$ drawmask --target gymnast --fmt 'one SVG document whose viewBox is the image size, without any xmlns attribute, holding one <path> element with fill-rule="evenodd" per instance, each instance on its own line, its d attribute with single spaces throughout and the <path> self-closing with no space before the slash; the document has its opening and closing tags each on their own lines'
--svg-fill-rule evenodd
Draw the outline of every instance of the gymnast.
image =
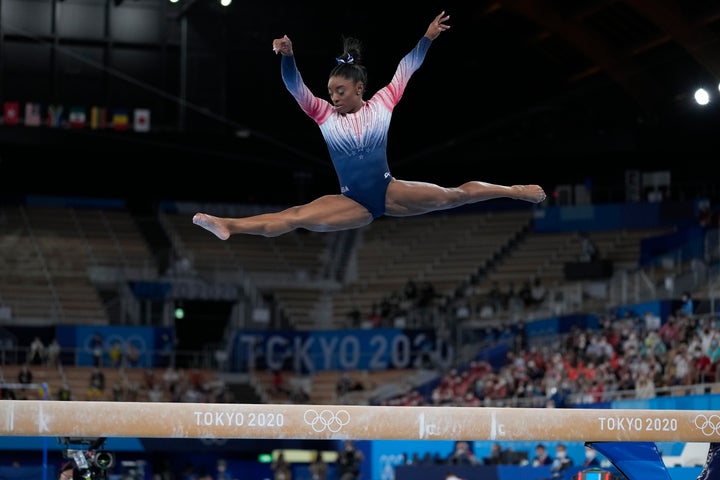
<svg viewBox="0 0 720 480">
<path fill-rule="evenodd" d="M 275 237 L 300 228 L 316 232 L 328 232 L 364 227 L 380 216 L 402 217 L 418 215 L 498 198 L 509 198 L 535 203 L 542 202 L 547 196 L 539 185 L 500 185 L 479 181 L 469 181 L 457 187 L 443 187 L 432 183 L 395 179 L 390 172 L 386 153 L 388 133 L 393 110 L 401 98 L 411 76 L 421 65 L 432 42 L 451 26 L 446 23 L 450 17 L 443 11 L 433 19 L 424 35 L 410 52 L 402 58 L 391 81 L 366 101 L 367 71 L 362 61 L 360 40 L 350 37 L 344 38 L 344 48 L 329 76 L 328 91 L 330 102 L 315 96 L 304 83 L 296 65 L 291 39 L 286 35 L 273 41 L 273 51 L 281 56 L 281 72 L 284 83 L 303 111 L 319 125 L 340 183 L 340 193 L 325 195 L 305 204 L 291 207 L 281 211 L 240 218 L 222 218 L 203 213 L 196 213 L 192 221 L 224 241 L 234 234 L 246 234 Z"/>
</svg>

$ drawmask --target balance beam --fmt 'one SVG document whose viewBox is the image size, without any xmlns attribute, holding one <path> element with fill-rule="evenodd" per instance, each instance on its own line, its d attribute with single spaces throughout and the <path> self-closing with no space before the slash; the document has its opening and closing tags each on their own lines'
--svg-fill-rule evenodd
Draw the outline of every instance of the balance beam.
<svg viewBox="0 0 720 480">
<path fill-rule="evenodd" d="M 273 404 L 215 404 L 193 403 L 24 400 L 0 400 L 0 436 L 184 438 L 300 439 L 365 439 L 525 441 L 530 440 L 598 442 L 720 442 L 720 412 L 696 410 L 586 409 L 488 407 L 313 405 Z"/>
</svg>

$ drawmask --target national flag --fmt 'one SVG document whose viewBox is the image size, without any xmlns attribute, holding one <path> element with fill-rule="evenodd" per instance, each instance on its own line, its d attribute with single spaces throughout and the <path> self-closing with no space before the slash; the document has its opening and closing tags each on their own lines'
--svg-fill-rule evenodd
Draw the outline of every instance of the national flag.
<svg viewBox="0 0 720 480">
<path fill-rule="evenodd" d="M 128 129 L 129 120 L 127 111 L 122 109 L 116 109 L 113 113 L 112 120 L 113 130 L 123 131 Z"/>
<path fill-rule="evenodd" d="M 134 111 L 134 130 L 137 132 L 150 132 L 150 109 L 144 109 L 136 108 Z"/>
<path fill-rule="evenodd" d="M 63 106 L 59 105 L 49 105 L 47 115 L 47 122 L 48 126 L 56 128 L 60 128 L 64 110 Z"/>
<path fill-rule="evenodd" d="M 19 119 L 20 111 L 19 102 L 13 101 L 5 101 L 3 108 L 3 121 L 4 125 L 16 125 L 19 123 Z"/>
<path fill-rule="evenodd" d="M 107 128 L 107 108 L 94 106 L 91 108 L 90 123 L 90 129 L 103 129 Z"/>
<path fill-rule="evenodd" d="M 70 108 L 68 116 L 68 120 L 70 128 L 78 129 L 79 128 L 84 128 L 86 121 L 86 110 L 82 107 L 74 106 Z"/>
<path fill-rule="evenodd" d="M 26 126 L 40 126 L 42 122 L 41 105 L 38 103 L 27 102 L 25 105 L 25 109 L 24 122 Z"/>
</svg>

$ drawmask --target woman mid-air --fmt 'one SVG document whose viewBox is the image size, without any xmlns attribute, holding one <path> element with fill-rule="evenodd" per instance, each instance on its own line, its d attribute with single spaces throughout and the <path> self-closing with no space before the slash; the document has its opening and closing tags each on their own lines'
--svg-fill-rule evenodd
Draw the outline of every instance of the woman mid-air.
<svg viewBox="0 0 720 480">
<path fill-rule="evenodd" d="M 390 83 L 378 91 L 368 101 L 364 100 L 367 72 L 363 64 L 359 40 L 345 37 L 343 53 L 329 75 L 328 90 L 330 102 L 315 96 L 304 83 L 296 64 L 291 41 L 287 36 L 273 40 L 273 52 L 281 54 L 281 72 L 284 83 L 303 111 L 317 123 L 326 142 L 340 185 L 340 193 L 325 195 L 306 204 L 291 207 L 278 212 L 239 218 L 223 218 L 196 212 L 192 221 L 224 241 L 234 234 L 248 234 L 275 237 L 300 228 L 317 232 L 327 232 L 364 227 L 380 216 L 404 217 L 428 213 L 497 198 L 511 198 L 539 204 L 547 197 L 539 185 L 498 185 L 480 181 L 470 181 L 457 187 L 443 187 L 432 183 L 395 179 L 390 172 L 386 155 L 388 135 L 393 109 L 397 105 L 412 74 L 420 67 L 431 44 L 441 33 L 450 28 L 445 12 L 441 12 L 432 22 L 413 50 L 402 58 Z"/>
</svg>

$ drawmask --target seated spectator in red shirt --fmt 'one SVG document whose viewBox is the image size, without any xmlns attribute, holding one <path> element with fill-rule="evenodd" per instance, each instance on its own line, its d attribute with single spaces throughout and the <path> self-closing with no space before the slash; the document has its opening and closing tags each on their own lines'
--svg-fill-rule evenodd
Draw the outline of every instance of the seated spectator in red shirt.
<svg viewBox="0 0 720 480">
<path fill-rule="evenodd" d="M 714 372 L 712 366 L 712 362 L 709 356 L 703 352 L 701 346 L 697 344 L 692 354 L 692 359 L 691 366 L 695 374 L 695 383 L 703 383 L 714 382 Z"/>
</svg>

